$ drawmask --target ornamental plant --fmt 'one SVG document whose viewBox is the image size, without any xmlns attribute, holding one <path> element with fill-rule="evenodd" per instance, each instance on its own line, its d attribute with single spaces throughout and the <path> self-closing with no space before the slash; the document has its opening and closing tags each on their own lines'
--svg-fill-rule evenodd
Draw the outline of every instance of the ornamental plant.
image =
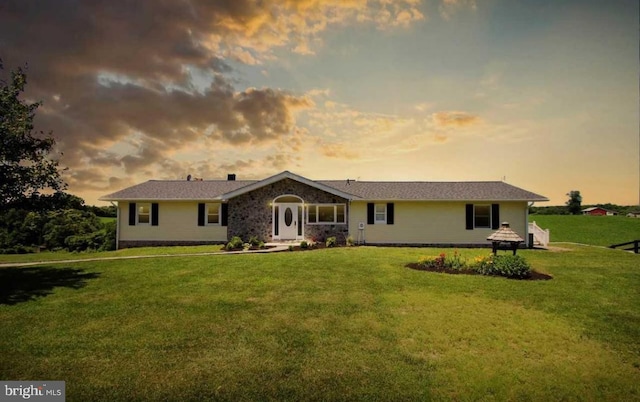
<svg viewBox="0 0 640 402">
<path fill-rule="evenodd" d="M 241 237 L 237 236 L 233 236 L 229 242 L 227 243 L 226 248 L 228 250 L 238 249 L 242 249 L 244 245 L 244 243 Z"/>
<path fill-rule="evenodd" d="M 248 243 L 253 247 L 258 247 L 261 241 L 256 235 L 250 237 Z"/>
<path fill-rule="evenodd" d="M 507 254 L 507 255 L 494 256 L 494 266 L 498 275 L 510 278 L 523 279 L 531 276 L 531 268 L 528 262 L 521 255 L 513 255 Z"/>
<path fill-rule="evenodd" d="M 527 278 L 531 276 L 531 267 L 524 257 L 517 255 L 512 255 L 508 254 L 504 255 L 491 255 L 488 256 L 478 257 L 474 260 L 473 269 L 477 272 L 483 275 L 503 276 L 503 277 L 519 279 Z"/>
<path fill-rule="evenodd" d="M 441 253 L 440 255 L 436 256 L 424 256 L 420 258 L 418 262 L 422 267 L 432 269 L 445 269 L 445 263 L 446 257 L 445 253 Z"/>
<path fill-rule="evenodd" d="M 477 257 L 470 263 L 456 251 L 451 254 L 441 253 L 437 256 L 423 256 L 419 258 L 418 265 L 424 269 L 443 271 L 447 270 L 456 271 L 474 271 L 482 275 L 501 276 L 509 278 L 521 279 L 531 277 L 531 268 L 527 261 L 521 255 L 495 255 L 491 254 Z"/>
</svg>

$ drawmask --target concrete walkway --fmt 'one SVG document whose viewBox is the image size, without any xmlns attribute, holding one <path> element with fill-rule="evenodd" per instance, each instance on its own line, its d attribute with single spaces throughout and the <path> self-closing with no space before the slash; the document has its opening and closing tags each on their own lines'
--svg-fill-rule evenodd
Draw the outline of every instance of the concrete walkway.
<svg viewBox="0 0 640 402">
<path fill-rule="evenodd" d="M 227 255 L 261 253 L 269 253 L 287 251 L 290 245 L 291 244 L 271 243 L 266 244 L 270 248 L 258 250 L 226 251 L 177 254 L 164 254 L 150 255 L 128 256 L 102 257 L 80 259 L 54 260 L 27 262 L 4 263 L 0 263 L 0 268 L 19 267 L 58 264 L 64 264 L 84 262 L 136 259 L 151 258 L 176 257 L 204 256 L 215 255 Z"/>
</svg>

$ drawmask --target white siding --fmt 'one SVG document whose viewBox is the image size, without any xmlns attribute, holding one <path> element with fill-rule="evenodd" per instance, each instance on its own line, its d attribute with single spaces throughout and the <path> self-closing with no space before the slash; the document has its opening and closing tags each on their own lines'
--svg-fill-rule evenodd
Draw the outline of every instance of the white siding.
<svg viewBox="0 0 640 402">
<path fill-rule="evenodd" d="M 198 202 L 159 202 L 158 221 L 158 226 L 151 226 L 150 224 L 129 226 L 129 202 L 118 202 L 119 211 L 120 240 L 126 241 L 147 240 L 176 241 L 218 241 L 223 242 L 227 240 L 227 227 L 218 225 L 198 226 Z"/>
<path fill-rule="evenodd" d="M 480 229 L 466 230 L 466 213 L 465 208 L 466 202 L 401 202 L 394 202 L 394 224 L 367 224 L 367 202 L 352 202 L 349 216 L 350 234 L 354 239 L 358 239 L 358 224 L 362 221 L 365 225 L 364 234 L 367 243 L 394 244 L 489 244 L 486 239 L 495 229 Z M 510 223 L 510 227 L 526 241 L 526 222 L 527 202 L 498 202 L 500 206 L 500 222 L 506 221 Z M 491 204 L 491 202 L 479 202 L 476 204 Z"/>
</svg>

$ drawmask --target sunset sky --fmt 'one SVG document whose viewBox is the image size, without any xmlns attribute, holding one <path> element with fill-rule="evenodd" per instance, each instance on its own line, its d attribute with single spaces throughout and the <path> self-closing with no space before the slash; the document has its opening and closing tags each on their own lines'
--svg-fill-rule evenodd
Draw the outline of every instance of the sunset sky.
<svg viewBox="0 0 640 402">
<path fill-rule="evenodd" d="M 551 206 L 565 203 L 569 190 L 580 190 L 585 204 L 610 202 L 627 205 L 639 203 L 639 4 L 637 0 L 305 0 L 59 1 L 5 0 L 0 3 L 0 57 L 4 63 L 4 79 L 11 69 L 28 64 L 27 99 L 44 101 L 36 120 L 39 130 L 52 131 L 60 149 L 69 192 L 99 206 L 98 197 L 149 179 L 183 179 L 189 174 L 207 179 L 226 178 L 226 173 L 236 173 L 239 179 L 263 178 L 287 170 L 311 179 L 409 180 L 432 181 L 500 180 L 549 197 Z"/>
</svg>

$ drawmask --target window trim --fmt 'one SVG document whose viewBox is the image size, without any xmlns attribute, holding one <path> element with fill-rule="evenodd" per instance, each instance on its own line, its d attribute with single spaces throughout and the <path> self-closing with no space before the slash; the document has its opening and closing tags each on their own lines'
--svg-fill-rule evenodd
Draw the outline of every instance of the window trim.
<svg viewBox="0 0 640 402">
<path fill-rule="evenodd" d="M 152 220 L 152 203 L 137 203 L 136 206 L 136 225 L 147 225 L 151 226 Z M 140 222 L 140 215 L 147 216 L 148 218 L 147 222 Z M 142 214 L 140 212 L 140 210 L 146 206 L 148 211 L 149 212 Z"/>
<path fill-rule="evenodd" d="M 387 224 L 387 215 L 388 217 L 387 205 L 386 203 L 374 203 L 374 224 Z M 384 207 L 384 212 L 379 212 L 378 209 L 379 205 Z M 380 214 L 383 213 L 383 219 L 378 219 L 378 214 Z"/>
<path fill-rule="evenodd" d="M 305 212 L 306 224 L 313 225 L 326 225 L 347 224 L 347 208 L 345 203 L 316 203 L 312 204 L 305 204 Z M 319 214 L 319 207 L 333 207 L 333 221 L 329 222 L 318 222 Z M 336 219 L 338 215 L 337 210 L 338 206 L 343 206 L 344 210 L 344 221 L 341 222 Z M 309 217 L 311 208 L 315 208 L 315 217 L 316 221 L 310 221 Z"/>
<path fill-rule="evenodd" d="M 221 204 L 219 203 L 205 203 L 205 211 L 204 220 L 205 226 L 220 226 L 221 224 Z M 209 212 L 211 207 L 217 207 L 217 213 L 211 215 L 217 215 L 218 219 L 217 218 L 218 223 L 210 223 L 209 220 L 210 212 Z"/>
<path fill-rule="evenodd" d="M 491 229 L 492 227 L 492 204 L 473 204 L 473 225 L 474 229 Z M 487 226 L 478 226 L 476 223 L 476 218 L 477 216 L 476 211 L 477 207 L 486 207 L 488 210 L 488 222 Z"/>
</svg>

